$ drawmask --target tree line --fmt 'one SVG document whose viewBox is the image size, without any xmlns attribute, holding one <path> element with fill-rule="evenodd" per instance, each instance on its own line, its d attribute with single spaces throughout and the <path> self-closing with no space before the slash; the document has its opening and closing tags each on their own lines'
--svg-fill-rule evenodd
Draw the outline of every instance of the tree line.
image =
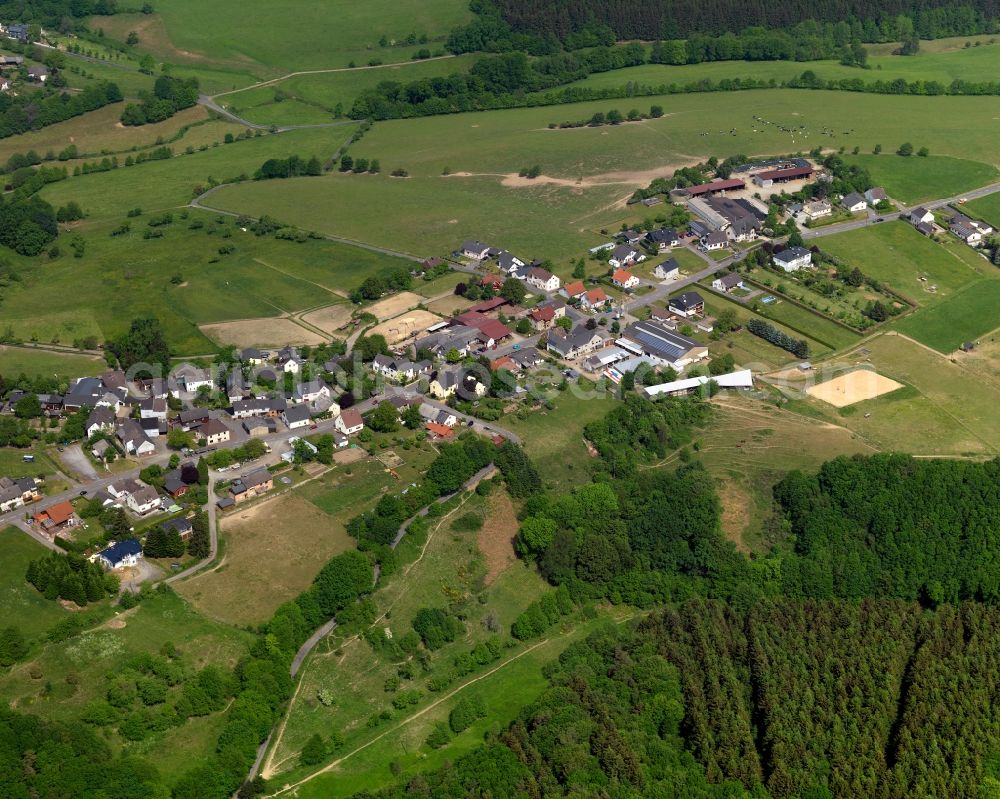
<svg viewBox="0 0 1000 799">
<path fill-rule="evenodd" d="M 193 106 L 197 103 L 199 95 L 199 84 L 197 78 L 179 78 L 168 75 L 161 75 L 155 81 L 152 94 L 144 91 L 140 93 L 140 104 L 130 103 L 123 108 L 120 121 L 127 126 L 139 126 L 164 121 L 179 111 Z"/>
<path fill-rule="evenodd" d="M 10 93 L 0 93 L 0 139 L 52 125 L 117 102 L 121 102 L 123 97 L 117 84 L 105 81 L 101 81 L 72 94 L 61 92 L 30 92 L 14 95 Z"/>
</svg>

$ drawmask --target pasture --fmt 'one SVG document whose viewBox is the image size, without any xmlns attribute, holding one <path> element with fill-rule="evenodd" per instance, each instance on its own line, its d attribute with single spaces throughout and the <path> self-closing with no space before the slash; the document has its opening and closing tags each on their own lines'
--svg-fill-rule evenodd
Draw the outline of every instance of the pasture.
<svg viewBox="0 0 1000 799">
<path fill-rule="evenodd" d="M 12 379 L 23 373 L 31 377 L 48 377 L 54 374 L 70 378 L 100 374 L 106 367 L 105 361 L 95 356 L 57 352 L 29 348 L 0 345 L 0 374 Z"/>
<path fill-rule="evenodd" d="M 218 565 L 178 584 L 177 590 L 208 616 L 239 626 L 259 624 L 269 619 L 280 604 L 293 598 L 307 588 L 325 563 L 333 556 L 354 547 L 354 542 L 341 525 L 332 524 L 328 515 L 293 491 L 278 497 L 235 510 L 221 522 L 224 555 Z"/>
<path fill-rule="evenodd" d="M 889 222 L 857 230 L 824 237 L 818 243 L 821 248 L 850 267 L 858 267 L 862 272 L 887 284 L 898 293 L 920 306 L 930 306 L 941 302 L 962 288 L 978 280 L 990 267 L 970 251 L 961 253 L 933 241 L 921 235 L 906 222 Z"/>
<path fill-rule="evenodd" d="M 258 8 L 250 15 L 239 0 L 218 0 L 209 4 L 192 0 L 172 0 L 157 7 L 155 15 L 120 15 L 96 18 L 92 24 L 101 26 L 111 35 L 123 40 L 130 30 L 138 31 L 142 47 L 162 60 L 214 69 L 250 72 L 261 77 L 272 77 L 291 70 L 319 69 L 346 66 L 351 59 L 363 64 L 376 57 L 384 61 L 407 61 L 419 47 L 379 47 L 379 39 L 400 40 L 413 33 L 435 39 L 445 36 L 452 28 L 472 17 L 465 3 L 459 0 L 393 3 L 386 0 L 357 3 L 341 0 L 319 4 L 303 0 L 292 0 Z"/>
<path fill-rule="evenodd" d="M 922 130 L 918 146 L 928 146 L 933 154 L 989 163 L 998 161 L 992 119 L 1000 114 L 1000 98 L 891 96 L 819 91 L 771 90 L 727 93 L 722 103 L 718 94 L 674 95 L 380 122 L 351 151 L 353 156 L 380 159 L 382 176 L 333 175 L 225 187 L 210 197 L 213 207 L 286 218 L 295 213 L 304 227 L 418 254 L 450 251 L 462 238 L 476 237 L 532 257 L 550 257 L 558 264 L 605 240 L 596 230 L 623 216 L 624 202 L 634 189 L 708 155 L 751 154 L 804 151 L 814 146 L 860 148 L 868 153 L 877 142 L 888 148 L 912 138 L 915 126 Z M 566 119 L 587 119 L 596 111 L 660 103 L 666 112 L 662 119 L 611 126 L 550 130 L 548 124 Z M 942 169 L 908 183 L 907 190 L 942 197 Z M 806 126 L 792 135 L 753 120 L 765 110 L 766 119 L 790 127 Z M 518 170 L 537 163 L 543 172 L 537 180 L 518 179 Z M 408 179 L 392 178 L 387 174 L 398 167 L 408 170 Z M 822 128 L 833 128 L 835 136 L 819 136 Z"/>
<path fill-rule="evenodd" d="M 241 231 L 233 219 L 195 210 L 174 212 L 174 223 L 156 228 L 164 233 L 162 239 L 143 239 L 151 213 L 129 220 L 131 232 L 112 237 L 109 232 L 126 221 L 121 210 L 115 222 L 86 221 L 78 228 L 87 243 L 83 258 L 75 258 L 68 252 L 35 267 L 23 267 L 21 280 L 5 289 L 3 329 L 11 328 L 21 339 L 67 343 L 91 334 L 104 341 L 126 330 L 131 320 L 146 313 L 159 318 L 176 355 L 198 355 L 216 350 L 217 343 L 240 343 L 248 331 L 210 328 L 208 338 L 199 326 L 262 318 L 271 319 L 250 330 L 251 337 L 266 334 L 274 325 L 294 331 L 304 341 L 318 339 L 315 333 L 279 317 L 344 300 L 340 293 L 354 289 L 367 277 L 399 263 L 395 258 L 320 238 L 299 243 Z M 232 253 L 220 256 L 219 249 L 233 247 Z M 46 314 L 35 313 L 38 306 L 47 308 Z"/>
<path fill-rule="evenodd" d="M 963 210 L 971 216 L 978 217 L 988 222 L 996 228 L 1000 226 L 1000 193 L 996 193 L 982 198 L 969 201 L 965 206 Z"/>
<path fill-rule="evenodd" d="M 1000 327 L 1000 280 L 986 279 L 974 283 L 956 293 L 944 302 L 917 312 L 897 322 L 894 327 L 901 332 L 943 353 L 949 353 L 958 349 L 965 342 L 972 341 Z"/>
<path fill-rule="evenodd" d="M 12 625 L 18 627 L 31 644 L 43 640 L 42 636 L 55 624 L 67 616 L 68 612 L 59 603 L 45 599 L 24 577 L 30 561 L 44 556 L 50 552 L 18 528 L 11 526 L 0 528 L 0 549 L 3 553 L 0 563 L 0 615 L 3 619 L 2 626 Z M 10 475 L 0 468 L 0 474 Z"/>
<path fill-rule="evenodd" d="M 907 205 L 913 205 L 923 201 L 957 196 L 963 192 L 995 182 L 999 174 L 996 168 L 988 164 L 947 156 L 905 157 L 884 153 L 880 155 L 844 155 L 845 161 L 868 170 L 875 184 L 884 186 L 890 197 Z"/>
</svg>

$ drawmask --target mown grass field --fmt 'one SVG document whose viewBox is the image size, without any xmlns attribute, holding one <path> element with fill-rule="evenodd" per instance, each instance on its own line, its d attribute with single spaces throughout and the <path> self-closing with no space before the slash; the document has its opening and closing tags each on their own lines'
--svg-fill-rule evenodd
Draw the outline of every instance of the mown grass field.
<svg viewBox="0 0 1000 799">
<path fill-rule="evenodd" d="M 100 374 L 107 366 L 103 359 L 88 355 L 80 355 L 25 348 L 0 345 L 0 375 L 4 375 L 9 379 L 13 379 L 23 373 L 30 377 L 39 376 L 49 377 L 55 374 L 65 377 L 74 377 Z"/>
<path fill-rule="evenodd" d="M 969 201 L 966 205 L 964 210 L 970 215 L 981 218 L 988 222 L 996 228 L 1000 225 L 1000 194 L 994 194 L 978 199 Z"/>
<path fill-rule="evenodd" d="M 240 231 L 233 219 L 191 209 L 186 218 L 175 210 L 173 224 L 158 228 L 165 231 L 163 238 L 143 240 L 151 212 L 129 220 L 132 230 L 126 235 L 112 237 L 108 233 L 126 221 L 123 213 L 114 221 L 86 221 L 80 228 L 87 245 L 82 259 L 65 252 L 55 259 L 21 269 L 21 280 L 5 290 L 3 329 L 11 328 L 23 340 L 69 343 L 91 334 L 104 341 L 126 330 L 132 319 L 147 313 L 159 318 L 176 355 L 198 355 L 213 352 L 217 347 L 199 330 L 198 325 L 241 319 L 273 317 L 343 300 L 340 293 L 352 290 L 367 277 L 399 263 L 398 259 L 326 240 L 312 239 L 300 244 Z M 219 248 L 234 247 L 232 254 L 219 255 Z M 193 231 L 189 226 L 196 221 L 205 227 Z M 36 314 L 36 307 L 46 307 L 46 314 Z"/>
<path fill-rule="evenodd" d="M 604 240 L 596 231 L 622 215 L 623 201 L 637 187 L 684 164 L 710 156 L 805 151 L 816 145 L 869 151 L 878 143 L 893 149 L 922 131 L 916 146 L 928 146 L 934 154 L 987 163 L 997 161 L 993 118 L 1000 115 L 1000 98 L 880 96 L 838 92 L 773 90 L 717 94 L 679 95 L 380 122 L 351 151 L 355 157 L 379 158 L 383 172 L 380 176 L 329 175 L 320 179 L 300 179 L 226 187 L 211 197 L 215 207 L 285 217 L 297 210 L 304 226 L 422 254 L 451 251 L 463 238 L 476 237 L 496 245 L 561 263 Z M 548 124 L 566 119 L 587 119 L 596 111 L 661 103 L 667 114 L 659 120 L 595 128 L 548 130 Z M 906 190 L 929 196 L 944 196 L 956 186 L 948 170 L 936 169 L 907 183 Z M 533 182 L 503 183 L 506 177 L 537 163 L 544 176 Z M 771 122 L 807 127 L 793 136 L 771 125 L 755 130 L 754 116 L 764 113 Z M 387 174 L 398 167 L 408 170 L 409 179 L 394 179 Z M 833 137 L 817 135 L 824 126 L 839 132 Z"/>
<path fill-rule="evenodd" d="M 44 556 L 50 551 L 29 537 L 23 530 L 12 527 L 0 528 L 0 549 L 3 553 L 0 563 L 0 615 L 3 619 L 2 626 L 17 626 L 31 643 L 36 643 L 56 623 L 66 617 L 69 612 L 57 603 L 46 599 L 26 581 L 25 576 L 29 562 Z M 7 474 L 0 465 L 0 474 Z"/>
<path fill-rule="evenodd" d="M 824 237 L 819 243 L 820 247 L 846 264 L 860 268 L 862 272 L 884 282 L 900 294 L 921 306 L 929 306 L 941 303 L 960 289 L 986 276 L 995 276 L 988 270 L 988 264 L 970 251 L 960 253 L 950 247 L 939 244 L 921 235 L 906 222 L 889 222 L 857 230 Z"/>
<path fill-rule="evenodd" d="M 438 39 L 471 16 L 466 4 L 460 0 L 393 3 L 383 0 L 364 3 L 337 2 L 318 4 L 304 0 L 290 0 L 269 6 L 255 7 L 251 15 L 238 0 L 218 0 L 209 4 L 189 0 L 172 0 L 157 7 L 155 15 L 123 15 L 95 18 L 93 24 L 102 26 L 111 35 L 123 40 L 129 31 L 137 30 L 143 47 L 162 60 L 228 70 L 250 71 L 262 77 L 273 77 L 276 71 L 344 67 L 350 59 L 362 64 L 375 57 L 385 61 L 407 61 L 418 47 L 380 47 L 378 43 L 381 36 L 399 40 L 412 33 Z"/>
<path fill-rule="evenodd" d="M 949 353 L 958 349 L 964 342 L 972 341 L 1000 327 L 1000 315 L 996 312 L 1000 305 L 1000 279 L 978 281 L 955 294 L 946 301 L 929 308 L 923 309 L 900 321 L 893 326 L 899 331 L 943 353 Z"/>
<path fill-rule="evenodd" d="M 995 182 L 999 173 L 996 168 L 988 164 L 947 156 L 905 157 L 884 153 L 880 155 L 844 155 L 845 161 L 866 168 L 877 185 L 884 186 L 889 196 L 908 205 L 913 205 L 922 201 L 956 196 L 965 191 Z"/>
</svg>

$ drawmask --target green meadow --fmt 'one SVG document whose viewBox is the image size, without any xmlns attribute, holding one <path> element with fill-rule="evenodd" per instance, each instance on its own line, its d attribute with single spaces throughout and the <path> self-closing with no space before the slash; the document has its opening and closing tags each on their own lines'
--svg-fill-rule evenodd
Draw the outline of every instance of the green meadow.
<svg viewBox="0 0 1000 799">
<path fill-rule="evenodd" d="M 212 207 L 284 217 L 297 213 L 303 227 L 419 254 L 451 251 L 462 238 L 477 237 L 534 256 L 560 261 L 602 241 L 596 230 L 620 216 L 623 199 L 658 175 L 669 175 L 676 167 L 714 155 L 804 152 L 816 144 L 870 150 L 880 142 L 887 149 L 914 138 L 914 127 L 923 130 L 916 145 L 929 147 L 934 154 L 963 158 L 958 181 L 954 162 L 931 159 L 886 159 L 892 168 L 907 171 L 903 192 L 940 197 L 993 179 L 993 168 L 968 162 L 996 162 L 995 117 L 1000 115 L 1000 98 L 879 96 L 839 92 L 764 90 L 732 93 L 679 95 L 380 122 L 350 151 L 355 157 L 379 158 L 383 172 L 377 176 L 335 175 L 225 187 L 211 196 Z M 587 119 L 597 110 L 647 108 L 652 103 L 661 103 L 667 114 L 661 119 L 605 127 L 550 130 L 547 124 L 565 119 Z M 788 126 L 806 125 L 794 135 L 754 123 L 755 114 Z M 507 178 L 536 163 L 544 175 L 533 183 Z M 407 180 L 390 177 L 388 173 L 400 167 L 409 173 Z M 818 130 L 833 127 L 835 137 L 819 136 Z"/>
<path fill-rule="evenodd" d="M 375 57 L 385 62 L 407 60 L 421 46 L 437 49 L 451 29 L 472 17 L 465 0 L 433 0 L 394 2 L 379 0 L 357 3 L 346 0 L 318 3 L 307 0 L 292 0 L 255 6 L 249 14 L 245 3 L 235 0 L 218 0 L 208 3 L 197 0 L 172 0 L 156 5 L 156 15 L 119 15 L 91 20 L 121 40 L 133 29 L 140 35 L 140 46 L 161 59 L 219 70 L 248 71 L 261 77 L 274 77 L 292 70 L 317 69 L 346 66 L 352 59 L 363 65 Z M 412 33 L 432 40 L 427 45 L 380 48 L 379 41 L 384 34 L 389 40 L 402 40 Z"/>
<path fill-rule="evenodd" d="M 907 157 L 884 153 L 879 155 L 870 154 L 844 155 L 845 161 L 868 170 L 875 184 L 883 186 L 891 198 L 909 206 L 928 200 L 953 197 L 971 189 L 995 182 L 1000 174 L 995 167 L 989 164 L 949 156 Z"/>
<path fill-rule="evenodd" d="M 0 375 L 14 377 L 23 373 L 29 376 L 42 376 L 47 377 L 57 374 L 61 376 L 72 377 L 100 374 L 106 367 L 105 361 L 101 358 L 89 355 L 82 355 L 27 348 L 0 345 Z"/>
</svg>

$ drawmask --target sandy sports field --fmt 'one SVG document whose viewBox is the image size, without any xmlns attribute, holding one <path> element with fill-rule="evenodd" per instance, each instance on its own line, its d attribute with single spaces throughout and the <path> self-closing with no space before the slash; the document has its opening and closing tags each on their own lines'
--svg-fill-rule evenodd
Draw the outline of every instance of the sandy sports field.
<svg viewBox="0 0 1000 799">
<path fill-rule="evenodd" d="M 343 303 L 319 309 L 302 316 L 302 320 L 306 323 L 332 334 L 339 329 L 345 326 L 350 322 L 352 313 L 352 305 Z"/>
<path fill-rule="evenodd" d="M 211 324 L 200 326 L 201 331 L 212 340 L 223 346 L 232 345 L 238 347 L 276 347 L 290 344 L 305 345 L 313 345 L 323 343 L 325 339 L 318 334 L 305 328 L 286 318 L 272 317 Z"/>
<path fill-rule="evenodd" d="M 461 313 L 467 310 L 474 304 L 472 301 L 459 296 L 449 296 L 426 303 L 427 310 L 446 316 L 458 315 L 455 312 Z"/>
<path fill-rule="evenodd" d="M 415 293 L 406 291 L 376 302 L 365 310 L 373 315 L 381 321 L 391 318 L 424 302 L 425 298 Z"/>
<path fill-rule="evenodd" d="M 808 388 L 807 393 L 811 396 L 838 407 L 843 407 L 889 393 L 903 387 L 904 385 L 868 369 L 859 369 L 841 375 L 833 379 Z"/>
<path fill-rule="evenodd" d="M 424 310 L 416 310 L 393 318 L 378 325 L 370 331 L 370 335 L 383 335 L 390 346 L 403 341 L 412 336 L 419 335 L 432 325 L 441 321 L 441 317 Z"/>
</svg>

